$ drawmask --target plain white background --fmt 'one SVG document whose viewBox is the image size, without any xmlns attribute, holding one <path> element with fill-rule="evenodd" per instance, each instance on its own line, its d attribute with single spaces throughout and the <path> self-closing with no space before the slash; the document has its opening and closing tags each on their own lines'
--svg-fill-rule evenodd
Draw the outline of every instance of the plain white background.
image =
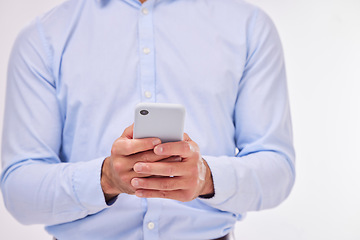
<svg viewBox="0 0 360 240">
<path fill-rule="evenodd" d="M 237 224 L 235 232 L 237 239 L 256 240 L 303 240 L 334 239 L 351 240 L 360 239 L 360 92 L 360 0 L 249 0 L 262 8 L 271 16 L 278 28 L 284 47 L 287 66 L 289 89 L 292 110 L 297 156 L 297 180 L 291 196 L 280 206 L 274 209 L 260 212 L 249 213 L 246 220 Z M 10 1 L 0 0 L 0 124 L 2 124 L 5 91 L 7 62 L 14 39 L 23 26 L 38 15 L 59 4 L 62 0 L 16 0 Z M 40 226 L 23 226 L 18 223 L 7 213 L 1 198 L 0 203 L 0 239 L 52 239 Z"/>
</svg>

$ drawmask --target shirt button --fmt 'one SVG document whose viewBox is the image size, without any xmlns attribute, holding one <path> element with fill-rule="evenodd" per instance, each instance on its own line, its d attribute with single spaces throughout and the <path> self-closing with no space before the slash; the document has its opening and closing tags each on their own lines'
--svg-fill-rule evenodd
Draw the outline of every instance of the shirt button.
<svg viewBox="0 0 360 240">
<path fill-rule="evenodd" d="M 152 93 L 149 91 L 145 91 L 145 93 L 144 94 L 146 98 L 151 98 L 152 97 Z"/>
<path fill-rule="evenodd" d="M 147 15 L 149 12 L 149 11 L 145 6 L 143 9 L 142 7 L 142 11 L 141 9 L 143 15 Z"/>
<path fill-rule="evenodd" d="M 145 54 L 149 54 L 150 53 L 150 49 L 146 47 L 144 48 L 143 49 L 143 53 Z"/>
<path fill-rule="evenodd" d="M 149 230 L 153 230 L 155 228 L 155 224 L 153 222 L 149 222 L 147 225 L 147 226 Z"/>
</svg>

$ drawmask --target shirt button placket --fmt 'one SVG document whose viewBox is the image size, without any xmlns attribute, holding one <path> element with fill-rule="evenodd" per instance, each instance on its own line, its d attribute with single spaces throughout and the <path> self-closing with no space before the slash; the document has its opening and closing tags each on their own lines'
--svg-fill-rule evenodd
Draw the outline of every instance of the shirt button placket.
<svg viewBox="0 0 360 240">
<path fill-rule="evenodd" d="M 153 239 L 159 239 L 159 230 L 160 232 L 159 225 L 159 219 L 161 214 L 162 208 L 162 201 L 158 199 L 146 199 L 147 201 L 147 208 L 143 221 L 143 226 L 144 240 Z"/>
<path fill-rule="evenodd" d="M 144 94 L 144 95 L 147 99 L 151 99 L 152 95 L 153 94 L 149 91 L 145 91 Z"/>
<path fill-rule="evenodd" d="M 155 51 L 154 44 L 153 21 L 153 1 L 148 1 L 143 4 L 140 9 L 138 29 L 139 29 L 139 41 L 140 63 L 140 67 L 139 69 L 140 73 L 141 101 L 144 102 L 156 102 L 155 86 L 156 82 L 155 77 Z"/>
<path fill-rule="evenodd" d="M 143 53 L 146 54 L 150 54 L 151 50 L 149 48 L 145 47 L 144 49 L 143 47 Z"/>
<path fill-rule="evenodd" d="M 147 225 L 147 226 L 149 230 L 153 230 L 155 228 L 155 224 L 153 222 L 149 222 Z"/>
<path fill-rule="evenodd" d="M 139 74 L 140 79 L 139 80 L 141 91 L 141 102 L 156 102 L 156 92 L 155 86 L 156 82 L 155 75 L 155 48 L 154 43 L 153 20 L 153 5 L 155 1 L 146 1 L 139 9 L 138 34 L 139 32 L 139 57 L 140 61 Z M 143 220 L 143 240 L 154 239 L 159 239 L 159 232 L 158 222 L 160 214 L 159 211 L 161 208 L 156 201 L 146 199 L 147 207 Z"/>
<path fill-rule="evenodd" d="M 149 14 L 149 10 L 145 7 L 143 7 L 141 11 L 143 15 L 148 15 Z"/>
</svg>

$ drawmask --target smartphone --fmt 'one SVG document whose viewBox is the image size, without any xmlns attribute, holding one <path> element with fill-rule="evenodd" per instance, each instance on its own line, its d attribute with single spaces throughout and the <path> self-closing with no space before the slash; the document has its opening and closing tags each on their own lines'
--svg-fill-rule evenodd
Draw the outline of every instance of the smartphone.
<svg viewBox="0 0 360 240">
<path fill-rule="evenodd" d="M 169 142 L 182 141 L 183 137 L 185 117 L 185 108 L 180 104 L 156 103 L 139 103 L 135 108 L 135 116 L 134 125 L 133 138 L 143 138 L 156 137 L 161 139 L 162 143 Z"/>
</svg>

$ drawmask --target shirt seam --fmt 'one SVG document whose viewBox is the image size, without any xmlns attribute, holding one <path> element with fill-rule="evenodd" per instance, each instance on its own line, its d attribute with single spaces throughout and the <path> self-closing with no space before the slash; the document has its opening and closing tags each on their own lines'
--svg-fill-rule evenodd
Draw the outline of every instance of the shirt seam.
<svg viewBox="0 0 360 240">
<path fill-rule="evenodd" d="M 249 33 L 246 38 L 247 51 L 245 64 L 244 69 L 246 71 L 247 66 L 252 56 L 249 51 L 250 49 L 250 42 L 252 41 L 254 32 L 255 30 L 255 26 L 258 19 L 259 12 L 259 8 L 255 8 L 254 15 L 252 20 L 250 24 L 249 31 Z"/>
<path fill-rule="evenodd" d="M 42 45 L 46 53 L 47 63 L 45 63 L 46 67 L 51 74 L 52 79 L 54 82 L 52 83 L 48 81 L 54 88 L 56 87 L 55 78 L 53 72 L 53 68 L 51 67 L 53 64 L 53 54 L 52 54 L 50 49 L 51 49 L 50 45 L 47 40 L 45 36 L 45 32 L 44 29 L 41 24 L 39 18 L 37 18 L 36 23 L 37 28 L 40 39 L 42 43 Z"/>
</svg>

